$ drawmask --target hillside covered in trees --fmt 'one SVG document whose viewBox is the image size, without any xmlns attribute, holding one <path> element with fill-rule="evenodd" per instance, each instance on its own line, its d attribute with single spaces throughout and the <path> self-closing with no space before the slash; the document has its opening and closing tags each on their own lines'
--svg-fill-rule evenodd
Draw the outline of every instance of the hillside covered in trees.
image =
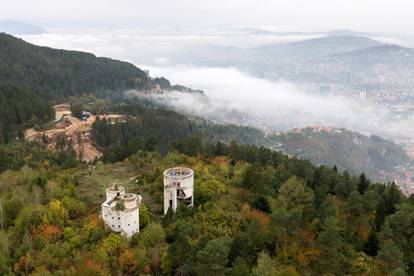
<svg viewBox="0 0 414 276">
<path fill-rule="evenodd" d="M 335 165 L 341 170 L 347 170 L 352 174 L 357 175 L 365 172 L 369 177 L 380 181 L 394 179 L 396 175 L 401 174 L 410 168 L 413 162 L 402 147 L 390 141 L 386 140 L 374 135 L 368 136 L 355 132 L 344 129 L 339 129 L 331 127 L 307 127 L 309 128 L 298 129 L 269 136 L 269 139 L 273 141 L 274 148 L 287 154 L 294 155 L 300 158 L 311 160 L 315 164 L 323 164 L 331 166 Z"/>
<path fill-rule="evenodd" d="M 411 238 L 414 225 L 414 199 L 403 196 L 395 184 L 371 183 L 363 174 L 357 177 L 328 166 L 315 167 L 308 161 L 292 158 L 265 148 L 225 142 L 236 135 L 243 143 L 260 134 L 253 129 L 194 122 L 179 114 L 133 99 L 125 101 L 113 101 L 101 106 L 101 100 L 93 109 L 125 114 L 128 119 L 124 122 L 113 122 L 104 119 L 95 121 L 91 133 L 104 152 L 102 160 L 89 165 L 78 162 L 71 147 L 60 146 L 53 150 L 49 149 L 42 143 L 15 142 L 0 146 L 0 275 L 7 275 L 198 275 L 321 275 L 326 272 L 335 275 L 408 275 L 413 272 Z M 127 190 L 142 195 L 143 201 L 140 207 L 141 232 L 130 240 L 106 230 L 99 215 L 106 188 L 114 182 L 124 186 Z M 163 190 L 162 173 L 166 168 L 178 165 L 190 166 L 195 172 L 195 209 L 180 208 L 176 215 L 162 216 Z"/>
<path fill-rule="evenodd" d="M 114 98 L 122 96 L 120 92 L 129 89 L 139 89 L 148 85 L 149 80 L 145 73 L 132 64 L 106 58 L 98 58 L 92 54 L 75 51 L 68 51 L 36 46 L 4 33 L 0 33 L 0 143 L 8 142 L 14 139 L 20 130 L 39 122 L 44 122 L 53 118 L 52 103 L 61 102 L 72 96 L 90 94 L 100 97 L 109 97 Z"/>
<path fill-rule="evenodd" d="M 227 125 L 215 124 L 206 120 L 198 118 L 189 118 L 172 110 L 167 109 L 152 102 L 136 98 L 132 98 L 121 101 L 114 101 L 106 105 L 105 112 L 117 114 L 123 114 L 127 117 L 126 121 L 119 122 L 103 119 L 98 119 L 92 126 L 92 137 L 96 144 L 104 153 L 103 160 L 112 162 L 120 161 L 139 150 L 156 150 L 164 153 L 170 150 L 179 148 L 183 152 L 190 154 L 194 154 L 200 151 L 202 145 L 202 141 L 219 142 L 227 144 L 233 141 L 242 144 L 259 145 L 263 145 L 269 142 L 261 131 L 253 128 L 233 125 Z"/>
<path fill-rule="evenodd" d="M 22 161 L 0 175 L 0 203 L 2 208 L 0 235 L 0 274 L 5 275 L 264 275 L 407 275 L 414 273 L 412 234 L 414 226 L 414 200 L 403 196 L 395 185 L 375 184 L 362 175 L 358 178 L 325 166 L 315 167 L 310 162 L 284 156 L 266 149 L 232 143 L 228 146 L 221 143 L 200 143 L 200 147 L 187 156 L 179 150 L 191 148 L 191 141 L 177 141 L 178 147 L 162 155 L 156 151 L 140 151 L 117 163 L 97 162 L 93 168 L 78 163 L 60 164 L 58 154 L 36 146 L 19 150 Z M 130 191 L 141 194 L 144 198 L 140 208 L 141 232 L 128 240 L 105 229 L 99 215 L 106 188 L 114 182 L 124 186 Z M 180 208 L 175 216 L 162 217 L 162 170 L 178 164 L 192 167 L 195 172 L 195 209 Z"/>
<path fill-rule="evenodd" d="M 324 166 L 316 167 L 308 161 L 292 158 L 265 148 L 224 142 L 235 136 L 244 143 L 261 134 L 252 129 L 195 122 L 177 113 L 144 103 L 137 99 L 114 101 L 101 106 L 101 100 L 95 108 L 126 115 L 128 119 L 122 123 L 103 119 L 96 121 L 92 127 L 92 135 L 104 152 L 102 160 L 89 165 L 78 162 L 71 147 L 60 146 L 52 150 L 41 143 L 14 142 L 0 147 L 0 244 L 0 275 L 55 275 L 60 274 L 77 275 L 323 275 L 408 275 L 414 271 L 412 260 L 411 230 L 414 226 L 414 199 L 403 196 L 395 184 L 371 183 L 364 174 L 355 177 L 346 172 L 338 172 L 337 168 Z M 127 190 L 142 195 L 143 201 L 140 207 L 141 232 L 130 240 L 106 230 L 99 215 L 106 188 L 114 182 L 124 186 Z M 190 166 L 195 172 L 195 209 L 180 208 L 176 215 L 162 216 L 163 190 L 162 173 L 166 168 L 178 165 Z"/>
</svg>

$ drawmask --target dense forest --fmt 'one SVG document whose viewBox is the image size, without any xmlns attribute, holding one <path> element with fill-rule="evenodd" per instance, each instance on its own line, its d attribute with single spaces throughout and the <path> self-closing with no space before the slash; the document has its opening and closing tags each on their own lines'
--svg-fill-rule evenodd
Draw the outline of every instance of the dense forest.
<svg viewBox="0 0 414 276">
<path fill-rule="evenodd" d="M 413 253 L 414 199 L 404 197 L 395 185 L 371 183 L 364 175 L 353 177 L 346 172 L 340 173 L 334 168 L 313 166 L 310 162 L 288 157 L 265 148 L 246 145 L 198 142 L 197 150 L 187 151 L 194 148 L 194 139 L 175 140 L 176 148 L 162 154 L 156 149 L 139 151 L 120 162 L 96 163 L 93 167 L 75 163 L 65 167 L 58 162 L 58 153 L 34 147 L 19 150 L 27 157 L 0 176 L 1 229 L 0 234 L 0 274 L 61 275 L 339 275 L 407 275 L 414 273 Z M 141 232 L 128 240 L 105 229 L 98 215 L 106 187 L 115 181 L 144 197 L 140 209 Z M 162 170 L 179 164 L 194 168 L 196 176 L 194 209 L 180 209 L 175 216 L 162 217 Z"/>
<path fill-rule="evenodd" d="M 42 99 L 42 98 L 23 89 L 14 83 L 0 81 L 0 144 L 4 144 L 14 140 L 16 137 L 21 138 L 23 137 L 23 132 L 26 127 L 31 126 L 40 122 L 45 122 L 51 120 L 54 116 L 54 112 L 50 101 Z"/>
<path fill-rule="evenodd" d="M 106 58 L 97 57 L 92 54 L 74 51 L 59 50 L 46 47 L 35 46 L 5 33 L 0 33 L 0 143 L 10 142 L 18 135 L 18 131 L 40 122 L 44 122 L 53 118 L 51 106 L 53 102 L 62 102 L 71 96 L 90 94 L 100 97 L 120 97 L 122 90 L 143 88 L 149 81 L 144 71 L 140 70 L 132 64 Z"/>
<path fill-rule="evenodd" d="M 173 111 L 154 107 L 144 107 L 140 101 L 132 100 L 128 103 L 114 104 L 107 109 L 116 114 L 124 114 L 128 116 L 126 122 L 112 122 L 109 120 L 97 118 L 96 122 L 92 125 L 92 136 L 97 145 L 103 150 L 105 154 L 103 158 L 104 161 L 120 161 L 139 150 L 145 149 L 148 150 L 158 150 L 163 153 L 167 152 L 173 146 L 173 141 L 185 138 L 194 134 L 192 123 L 184 116 Z"/>
<path fill-rule="evenodd" d="M 100 107 L 106 112 L 117 114 L 123 114 L 127 116 L 127 121 L 117 122 L 98 118 L 92 127 L 92 136 L 97 145 L 104 153 L 103 160 L 111 162 L 121 161 L 125 158 L 139 150 L 156 150 L 162 153 L 165 153 L 173 149 L 177 149 L 188 154 L 194 154 L 200 151 L 202 140 L 219 142 L 227 144 L 234 141 L 240 144 L 263 145 L 268 141 L 262 131 L 253 128 L 233 125 L 225 125 L 215 124 L 206 120 L 198 118 L 188 118 L 172 110 L 167 109 L 154 103 L 138 98 L 132 98 L 119 101 L 115 101 L 107 102 L 105 108 Z M 88 106 L 92 110 L 100 110 L 92 106 Z M 88 102 L 92 102 L 89 98 Z"/>
</svg>

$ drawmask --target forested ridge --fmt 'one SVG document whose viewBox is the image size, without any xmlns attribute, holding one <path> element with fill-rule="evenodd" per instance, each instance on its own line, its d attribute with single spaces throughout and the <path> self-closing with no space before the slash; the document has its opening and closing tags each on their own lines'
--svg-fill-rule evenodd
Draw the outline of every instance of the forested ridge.
<svg viewBox="0 0 414 276">
<path fill-rule="evenodd" d="M 337 165 L 338 169 L 343 170 L 347 170 L 353 174 L 359 174 L 363 172 L 372 178 L 380 180 L 383 172 L 394 173 L 398 173 L 399 167 L 409 167 L 412 161 L 403 148 L 399 145 L 375 135 L 367 136 L 359 133 L 344 129 L 336 129 L 330 132 L 324 131 L 316 131 L 311 128 L 305 128 L 299 132 L 291 132 L 275 135 L 270 135 L 269 139 L 279 144 L 277 149 L 289 154 L 297 156 L 304 159 L 308 159 L 317 164 Z"/>
<path fill-rule="evenodd" d="M 200 118 L 188 118 L 183 115 L 171 110 L 166 109 L 151 102 L 137 98 L 132 98 L 119 101 L 113 101 L 106 106 L 105 112 L 117 114 L 123 114 L 127 116 L 127 120 L 122 122 L 114 122 L 110 120 L 102 119 L 98 117 L 97 121 L 93 124 L 91 134 L 96 144 L 104 153 L 103 160 L 111 162 L 120 161 L 139 150 L 156 150 L 162 153 L 165 153 L 173 149 L 178 149 L 187 154 L 195 154 L 201 150 L 202 146 L 202 141 L 219 142 L 227 144 L 233 141 L 241 144 L 260 145 L 266 144 L 267 140 L 263 132 L 254 128 L 232 125 L 219 125 Z"/>
<path fill-rule="evenodd" d="M 18 135 L 18 131 L 39 122 L 44 122 L 53 118 L 52 103 L 59 103 L 71 96 L 90 94 L 100 97 L 119 97 L 123 95 L 119 92 L 129 89 L 140 89 L 149 83 L 145 72 L 131 64 L 107 58 L 97 57 L 92 54 L 83 52 L 62 50 L 36 46 L 4 33 L 0 33 L 0 143 L 10 142 Z"/>
</svg>

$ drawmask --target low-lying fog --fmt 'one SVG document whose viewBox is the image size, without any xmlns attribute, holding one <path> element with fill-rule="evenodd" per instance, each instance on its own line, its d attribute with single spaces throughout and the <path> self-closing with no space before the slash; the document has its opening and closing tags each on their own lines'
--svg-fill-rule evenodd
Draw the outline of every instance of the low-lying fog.
<svg viewBox="0 0 414 276">
<path fill-rule="evenodd" d="M 414 115 L 398 119 L 382 106 L 377 106 L 358 98 L 339 96 L 330 96 L 307 93 L 293 83 L 282 81 L 272 81 L 252 76 L 233 68 L 204 68 L 187 65 L 176 65 L 171 63 L 175 53 L 181 52 L 187 47 L 204 44 L 251 47 L 308 39 L 316 35 L 302 34 L 279 35 L 251 30 L 227 30 L 220 32 L 193 33 L 180 30 L 156 33 L 152 32 L 122 30 L 114 32 L 103 32 L 96 34 L 74 33 L 56 34 L 51 33 L 33 36 L 23 36 L 22 38 L 39 45 L 93 52 L 99 56 L 107 56 L 132 62 L 144 69 L 149 69 L 152 76 L 164 76 L 174 84 L 180 84 L 204 91 L 207 98 L 177 92 L 156 96 L 157 100 L 165 102 L 182 111 L 220 121 L 231 122 L 239 121 L 266 130 L 284 130 L 311 125 L 327 125 L 345 128 L 367 134 L 375 134 L 401 141 L 407 137 L 414 141 Z"/>
<path fill-rule="evenodd" d="M 300 90 L 295 84 L 284 81 L 273 81 L 251 76 L 233 68 L 204 68 L 189 66 L 159 67 L 145 67 L 151 70 L 153 76 L 165 76 L 170 79 L 172 83 L 177 83 L 203 90 L 208 99 L 194 95 L 176 92 L 171 94 L 158 95 L 154 96 L 157 100 L 168 103 L 181 110 L 213 119 L 231 122 L 235 120 L 233 114 L 245 114 L 244 123 L 257 127 L 275 130 L 286 130 L 295 127 L 314 125 L 325 125 L 341 127 L 367 134 L 376 134 L 396 138 L 402 136 L 414 137 L 414 116 L 398 120 L 382 107 L 373 105 L 360 98 L 311 94 Z"/>
</svg>

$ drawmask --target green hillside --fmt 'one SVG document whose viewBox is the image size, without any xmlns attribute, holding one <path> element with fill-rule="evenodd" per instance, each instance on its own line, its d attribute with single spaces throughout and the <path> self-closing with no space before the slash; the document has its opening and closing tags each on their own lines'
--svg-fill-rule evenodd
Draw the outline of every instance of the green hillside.
<svg viewBox="0 0 414 276">
<path fill-rule="evenodd" d="M 63 102 L 67 97 L 85 94 L 92 94 L 98 97 L 117 97 L 121 96 L 120 92 L 128 89 L 141 88 L 148 84 L 148 79 L 145 73 L 132 64 L 106 58 L 98 58 L 92 54 L 75 51 L 68 51 L 36 46 L 4 33 L 0 33 L 0 143 L 8 142 L 16 137 L 18 131 L 39 121 L 43 122 L 52 119 L 53 115 L 51 108 L 52 102 Z"/>
<path fill-rule="evenodd" d="M 269 137 L 274 143 L 276 149 L 281 150 L 286 153 L 310 160 L 316 164 L 323 164 L 331 166 L 336 165 L 339 169 L 348 171 L 353 174 L 357 175 L 364 172 L 372 178 L 379 180 L 387 173 L 397 173 L 400 166 L 408 167 L 412 161 L 401 147 L 389 141 L 383 139 L 377 136 L 367 136 L 354 132 L 343 129 L 334 129 L 330 132 L 324 131 L 320 131 L 310 128 L 306 128 L 298 132 L 290 132 L 277 135 L 273 135 Z"/>
<path fill-rule="evenodd" d="M 53 152 L 46 153 L 35 147 L 28 148 L 23 163 L 0 175 L 0 203 L 2 207 L 0 235 L 0 275 L 264 275 L 409 275 L 414 272 L 413 248 L 410 244 L 414 222 L 414 205 L 412 199 L 405 198 L 395 185 L 371 184 L 365 177 L 357 178 L 324 166 L 316 167 L 306 161 L 291 159 L 267 149 L 233 144 L 229 146 L 203 143 L 199 152 L 189 156 L 175 151 L 162 156 L 157 152 L 142 151 L 130 156 L 122 162 L 113 164 L 98 162 L 92 172 L 87 166 L 74 164 L 65 169 L 54 161 Z M 144 197 L 140 208 L 141 231 L 129 240 L 104 228 L 102 220 L 98 216 L 106 189 L 113 181 Z M 162 217 L 162 171 L 174 165 L 190 166 L 195 172 L 195 209 L 180 208 L 176 216 Z M 192 145 L 182 140 L 185 149 Z"/>
</svg>

